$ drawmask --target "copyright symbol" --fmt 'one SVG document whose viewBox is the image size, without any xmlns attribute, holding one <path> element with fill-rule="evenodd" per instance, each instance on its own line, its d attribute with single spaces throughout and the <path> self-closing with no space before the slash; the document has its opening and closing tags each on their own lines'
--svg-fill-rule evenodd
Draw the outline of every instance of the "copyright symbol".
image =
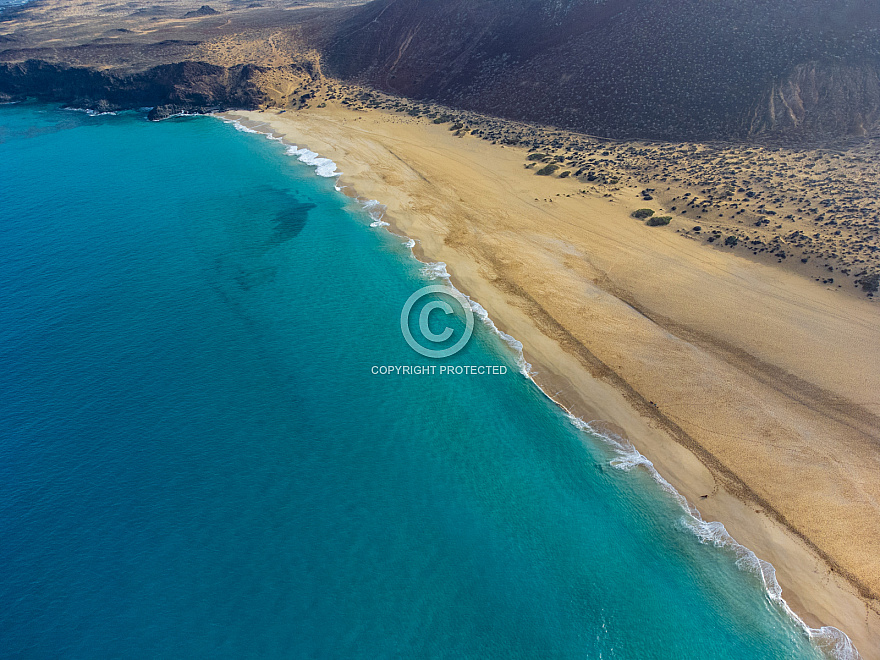
<svg viewBox="0 0 880 660">
<path fill-rule="evenodd" d="M 441 358 L 448 357 L 457 353 L 467 344 L 473 331 L 474 323 L 473 312 L 468 302 L 461 293 L 446 286 L 440 285 L 432 285 L 421 288 L 411 295 L 404 305 L 401 315 L 401 331 L 406 341 L 411 348 L 423 356 L 431 358 Z M 463 336 L 455 343 L 447 348 L 437 349 L 426 348 L 416 341 L 410 329 L 410 317 L 416 304 L 423 298 L 432 294 L 442 294 L 446 297 L 455 300 L 463 312 L 465 317 L 466 325 Z M 424 305 L 419 312 L 418 321 L 418 329 L 421 336 L 432 343 L 438 344 L 448 341 L 454 333 L 453 329 L 447 326 L 439 333 L 435 333 L 430 329 L 429 320 L 431 313 L 435 310 L 439 310 L 450 316 L 455 313 L 452 306 L 444 300 L 434 300 Z"/>
</svg>

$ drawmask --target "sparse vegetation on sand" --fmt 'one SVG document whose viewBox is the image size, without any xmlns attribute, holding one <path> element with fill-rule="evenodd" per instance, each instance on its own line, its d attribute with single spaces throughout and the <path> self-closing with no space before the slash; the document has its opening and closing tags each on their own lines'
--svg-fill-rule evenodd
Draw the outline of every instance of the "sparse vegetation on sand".
<svg viewBox="0 0 880 660">
<path fill-rule="evenodd" d="M 756 144 L 659 143 L 639 141 L 621 142 L 496 118 L 432 103 L 396 97 L 331 80 L 319 80 L 301 87 L 291 98 L 295 100 L 306 90 L 315 90 L 314 102 L 336 102 L 355 112 L 373 108 L 402 115 L 401 121 L 444 121 L 456 137 L 473 137 L 505 148 L 511 144 L 523 148 L 523 167 L 550 180 L 574 182 L 583 186 L 577 195 L 598 195 L 616 201 L 628 196 L 630 205 L 649 203 L 660 208 L 640 208 L 626 213 L 642 221 L 656 214 L 669 214 L 686 222 L 672 230 L 704 243 L 723 247 L 765 263 L 781 264 L 827 286 L 830 272 L 834 275 L 834 287 L 873 298 L 878 294 L 864 289 L 861 281 L 880 270 L 880 168 L 877 164 L 877 148 L 871 143 L 856 139 L 833 150 L 826 147 L 797 148 Z M 294 102 L 287 109 L 303 109 Z M 726 240 L 730 235 L 737 239 L 736 244 Z"/>
<path fill-rule="evenodd" d="M 665 226 L 670 224 L 672 217 L 670 216 L 655 216 L 648 219 L 646 223 L 649 226 Z"/>
<path fill-rule="evenodd" d="M 555 171 L 559 169 L 559 165 L 555 163 L 551 163 L 546 165 L 535 173 L 538 175 L 543 176 L 548 176 L 552 175 Z"/>
<path fill-rule="evenodd" d="M 864 277 L 863 276 L 859 282 L 863 290 L 868 293 L 876 293 L 880 287 L 880 274 L 874 273 Z"/>
</svg>

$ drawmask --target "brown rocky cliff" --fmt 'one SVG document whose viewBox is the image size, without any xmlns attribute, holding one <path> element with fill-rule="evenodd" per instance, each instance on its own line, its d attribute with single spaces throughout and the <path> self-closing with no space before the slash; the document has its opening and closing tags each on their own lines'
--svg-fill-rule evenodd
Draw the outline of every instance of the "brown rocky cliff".
<svg viewBox="0 0 880 660">
<path fill-rule="evenodd" d="M 276 69 L 270 69 L 250 64 L 227 67 L 195 61 L 161 65 L 133 73 L 86 67 L 77 67 L 31 59 L 21 62 L 0 62 L 0 99 L 34 98 L 44 101 L 59 101 L 78 107 L 112 110 L 155 106 L 153 119 L 179 112 L 203 112 L 214 109 L 258 107 L 268 99 L 261 82 L 268 73 L 277 73 Z M 314 74 L 303 67 L 291 65 L 282 73 L 309 80 Z"/>
</svg>

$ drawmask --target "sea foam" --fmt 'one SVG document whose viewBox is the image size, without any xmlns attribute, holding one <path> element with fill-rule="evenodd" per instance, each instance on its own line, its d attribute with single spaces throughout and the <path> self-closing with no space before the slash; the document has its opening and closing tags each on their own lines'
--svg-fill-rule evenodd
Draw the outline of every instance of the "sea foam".
<svg viewBox="0 0 880 660">
<path fill-rule="evenodd" d="M 420 273 L 429 280 L 442 279 L 457 293 L 468 302 L 473 313 L 482 321 L 484 325 L 504 342 L 516 354 L 516 363 L 521 374 L 529 379 L 533 379 L 532 365 L 525 360 L 522 343 L 510 335 L 500 330 L 495 324 L 484 307 L 470 297 L 457 290 L 451 283 L 451 277 L 447 270 L 446 264 L 442 262 L 424 263 Z M 314 167 L 317 175 L 325 177 L 338 177 L 342 174 L 333 161 L 307 149 L 293 145 L 287 147 L 286 154 L 297 157 L 300 162 Z M 374 228 L 390 227 L 390 223 L 384 220 L 388 207 L 377 200 L 361 201 L 363 208 L 371 219 L 370 226 Z M 237 130 L 248 133 L 261 134 L 271 140 L 282 141 L 283 137 L 277 137 L 271 132 L 267 133 L 256 129 L 266 124 L 260 124 L 255 127 L 247 127 L 236 119 L 221 118 L 224 122 L 232 124 Z M 412 251 L 416 245 L 416 241 L 408 237 L 406 237 L 405 246 L 410 249 L 413 257 L 417 259 Z M 337 182 L 335 189 L 341 193 L 343 188 Z"/>
<path fill-rule="evenodd" d="M 79 112 L 84 113 L 91 117 L 96 117 L 108 115 L 112 116 L 116 116 L 117 113 L 112 111 L 99 111 L 87 108 L 65 107 L 64 110 L 75 112 Z"/>
<path fill-rule="evenodd" d="M 320 157 L 317 153 L 305 148 L 297 148 L 295 145 L 287 148 L 287 155 L 296 156 L 299 161 L 316 168 L 316 175 L 328 178 L 337 177 L 342 174 L 337 168 L 335 163 L 330 159 Z"/>
<path fill-rule="evenodd" d="M 494 323 L 485 308 L 477 302 L 468 297 L 468 299 L 474 312 L 490 330 L 494 333 L 513 350 L 517 357 L 516 359 L 518 368 L 521 374 L 530 379 L 535 375 L 532 371 L 532 365 L 524 358 L 524 348 L 523 344 L 512 336 L 500 330 Z"/>
<path fill-rule="evenodd" d="M 424 264 L 420 273 L 429 280 L 444 279 L 447 285 L 468 302 L 472 311 L 481 321 L 485 326 L 497 336 L 515 353 L 517 366 L 521 374 L 530 379 L 534 375 L 531 369 L 532 365 L 525 360 L 523 349 L 523 344 L 510 335 L 500 330 L 495 324 L 484 307 L 467 295 L 461 292 L 451 284 L 451 277 L 444 262 L 432 262 Z M 412 249 L 415 245 L 415 241 L 410 238 L 406 245 Z"/>
<path fill-rule="evenodd" d="M 241 132 L 255 134 L 261 134 L 261 132 L 248 127 L 243 124 L 237 120 L 223 120 L 232 124 L 235 129 Z"/>
<path fill-rule="evenodd" d="M 835 660 L 860 660 L 860 656 L 848 636 L 834 627 L 811 628 L 792 610 L 782 596 L 782 590 L 776 578 L 775 568 L 768 562 L 757 557 L 755 553 L 733 539 L 721 522 L 705 522 L 697 509 L 658 472 L 651 461 L 637 450 L 630 441 L 608 431 L 602 431 L 565 410 L 570 420 L 576 428 L 601 439 L 612 447 L 617 456 L 610 463 L 616 469 L 629 471 L 637 467 L 645 468 L 662 490 L 674 498 L 686 513 L 682 525 L 696 536 L 701 543 L 711 543 L 716 547 L 732 550 L 736 557 L 736 564 L 740 569 L 755 573 L 763 582 L 768 598 L 783 610 L 809 637 L 816 647 Z M 430 280 L 445 280 L 446 284 L 469 302 L 472 310 L 486 326 L 504 341 L 517 355 L 517 363 L 521 374 L 534 382 L 534 373 L 524 356 L 522 343 L 497 328 L 485 308 L 468 296 L 462 293 L 451 284 L 451 277 L 444 262 L 422 262 L 421 275 Z M 317 153 L 291 145 L 286 154 L 297 157 L 299 161 L 315 167 L 318 176 L 337 177 L 341 175 L 332 160 L 320 157 Z M 361 203 L 371 218 L 373 227 L 386 227 L 390 224 L 383 221 L 387 208 L 374 199 Z M 237 120 L 224 120 L 243 132 L 256 133 L 262 132 L 244 126 Z M 412 251 L 416 245 L 415 239 L 404 236 L 406 247 Z M 342 189 L 337 183 L 336 190 L 341 193 Z M 275 139 L 271 133 L 265 137 Z M 373 216 L 380 209 L 381 215 Z"/>
<path fill-rule="evenodd" d="M 338 177 L 342 174 L 332 160 L 320 157 L 317 153 L 305 148 L 300 148 L 294 144 L 285 149 L 287 154 L 295 157 L 301 162 L 315 168 L 315 172 L 319 177 L 332 178 Z M 220 117 L 223 122 L 233 125 L 235 129 L 245 133 L 260 134 L 270 140 L 283 142 L 283 136 L 277 136 L 272 132 L 256 130 L 265 125 L 265 123 L 252 127 L 245 126 L 240 120 Z"/>
<path fill-rule="evenodd" d="M 420 271 L 423 277 L 430 280 L 442 279 L 448 281 L 450 280 L 450 276 L 447 270 L 447 265 L 443 262 L 430 262 L 424 264 Z"/>
<path fill-rule="evenodd" d="M 389 223 L 384 221 L 383 219 L 387 210 L 387 207 L 376 200 L 369 200 L 362 203 L 362 206 L 372 220 L 370 226 L 375 228 L 391 226 Z"/>
<path fill-rule="evenodd" d="M 776 571 L 771 563 L 761 559 L 751 550 L 736 541 L 721 522 L 704 520 L 699 511 L 658 472 L 651 461 L 637 450 L 630 441 L 612 432 L 599 428 L 595 422 L 587 422 L 567 412 L 573 425 L 577 428 L 599 438 L 611 447 L 616 455 L 610 463 L 614 468 L 625 471 L 640 467 L 646 469 L 656 483 L 678 503 L 685 513 L 682 523 L 683 527 L 695 535 L 700 542 L 729 550 L 734 554 L 737 567 L 754 574 L 760 578 L 768 598 L 785 612 L 809 637 L 815 646 L 835 660 L 860 660 L 860 655 L 847 635 L 838 629 L 830 626 L 811 628 L 792 610 L 782 595 L 782 589 L 776 577 Z"/>
</svg>

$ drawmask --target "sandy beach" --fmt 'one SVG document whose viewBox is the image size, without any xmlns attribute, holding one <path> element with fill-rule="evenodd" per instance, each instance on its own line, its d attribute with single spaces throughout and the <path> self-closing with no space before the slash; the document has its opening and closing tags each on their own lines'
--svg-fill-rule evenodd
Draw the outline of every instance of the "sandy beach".
<svg viewBox="0 0 880 660">
<path fill-rule="evenodd" d="M 830 625 L 846 632 L 865 659 L 880 658 L 880 392 L 880 351 L 876 351 L 880 313 L 879 304 L 788 269 L 715 248 L 686 234 L 693 221 L 674 216 L 670 226 L 652 227 L 630 216 L 643 202 L 644 182 L 621 183 L 611 188 L 586 187 L 579 179 L 536 176 L 522 147 L 489 143 L 425 120 L 380 110 L 355 111 L 329 101 L 324 107 L 290 112 L 239 112 L 232 115 L 247 125 L 333 159 L 344 174 L 339 183 L 360 196 L 384 203 L 396 231 L 416 239 L 424 260 L 446 262 L 454 284 L 485 307 L 498 327 L 522 341 L 540 387 L 579 418 L 606 422 L 620 430 L 707 519 L 721 521 L 735 539 L 775 566 L 786 602 L 811 627 Z"/>
</svg>

